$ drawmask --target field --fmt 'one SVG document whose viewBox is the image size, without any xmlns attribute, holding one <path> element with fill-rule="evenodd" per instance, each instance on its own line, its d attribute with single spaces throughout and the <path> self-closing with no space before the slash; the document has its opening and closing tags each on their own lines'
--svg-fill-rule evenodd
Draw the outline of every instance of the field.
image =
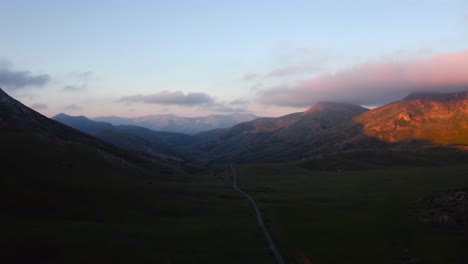
<svg viewBox="0 0 468 264">
<path fill-rule="evenodd" d="M 51 144 L 28 134 L 3 132 L 0 137 L 2 169 L 0 192 L 2 207 L 0 249 L 2 262 L 9 263 L 261 263 L 275 263 L 257 226 L 253 211 L 248 202 L 232 189 L 228 165 L 194 170 L 192 174 L 176 172 L 147 164 L 145 170 L 110 160 L 92 148 L 77 144 Z M 466 233 L 453 228 L 422 223 L 417 217 L 422 199 L 438 191 L 468 187 L 467 165 L 394 167 L 385 169 L 333 172 L 306 169 L 300 163 L 261 165 L 235 165 L 240 187 L 254 197 L 263 213 L 274 238 L 288 263 L 466 263 L 468 257 Z"/>
<path fill-rule="evenodd" d="M 423 223 L 418 218 L 421 200 L 437 191 L 455 189 L 468 186 L 468 166 L 430 167 L 398 167 L 389 169 L 345 172 L 327 172 L 306 170 L 295 164 L 259 165 L 237 166 L 239 185 L 254 197 L 263 212 L 272 233 L 288 263 L 439 263 L 466 263 L 468 259 L 468 239 L 465 233 L 450 227 Z"/>
</svg>

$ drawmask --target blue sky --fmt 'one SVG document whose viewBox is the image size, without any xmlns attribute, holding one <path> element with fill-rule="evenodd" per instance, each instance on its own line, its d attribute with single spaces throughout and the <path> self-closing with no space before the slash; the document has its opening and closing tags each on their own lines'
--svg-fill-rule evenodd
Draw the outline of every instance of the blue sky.
<svg viewBox="0 0 468 264">
<path fill-rule="evenodd" d="M 394 82 L 403 85 L 396 90 L 381 87 L 380 81 L 393 82 L 394 79 L 383 78 L 364 84 L 373 86 L 364 90 L 355 84 L 363 85 L 363 73 L 355 74 L 353 70 L 372 65 L 365 73 L 390 63 L 394 69 L 413 73 L 413 68 L 424 69 L 426 75 L 433 75 L 440 60 L 458 69 L 451 72 L 468 72 L 467 64 L 463 63 L 468 47 L 468 1 L 418 1 L 150 1 L 45 1 L 0 0 L 1 11 L 0 76 L 0 87 L 24 103 L 49 116 L 64 112 L 74 115 L 98 116 L 103 115 L 135 116 L 173 113 L 184 116 L 189 116 L 246 111 L 265 116 L 274 116 L 302 110 L 320 100 L 334 100 L 333 93 L 342 94 L 336 99 L 355 103 L 373 105 L 389 102 L 411 89 L 448 87 L 453 90 L 465 85 L 463 77 L 447 84 L 441 83 L 412 86 L 405 82 Z M 335 80 L 351 74 L 350 84 Z M 321 91 L 318 87 L 333 87 L 333 92 Z M 368 100 L 356 100 L 360 97 L 373 97 Z M 420 64 L 435 65 L 430 69 Z"/>
</svg>

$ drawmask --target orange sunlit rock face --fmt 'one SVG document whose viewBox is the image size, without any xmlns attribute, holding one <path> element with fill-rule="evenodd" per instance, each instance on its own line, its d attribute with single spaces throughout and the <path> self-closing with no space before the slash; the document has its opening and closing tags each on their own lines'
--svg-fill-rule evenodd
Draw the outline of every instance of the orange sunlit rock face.
<svg viewBox="0 0 468 264">
<path fill-rule="evenodd" d="M 401 142 L 409 140 L 416 140 L 427 141 L 437 144 L 451 144 L 464 146 L 468 145 L 468 91 L 466 92 L 439 95 L 437 94 L 431 94 L 411 95 L 400 101 L 367 112 L 353 119 L 362 125 L 364 133 L 369 136 L 376 138 L 382 141 L 393 143 Z"/>
</svg>

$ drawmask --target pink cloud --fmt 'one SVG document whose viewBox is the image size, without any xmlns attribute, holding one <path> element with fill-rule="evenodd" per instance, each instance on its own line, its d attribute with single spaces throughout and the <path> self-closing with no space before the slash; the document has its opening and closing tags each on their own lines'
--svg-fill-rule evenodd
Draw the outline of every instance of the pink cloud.
<svg viewBox="0 0 468 264">
<path fill-rule="evenodd" d="M 468 89 L 468 50 L 459 52 L 440 54 L 427 59 L 400 61 L 388 59 L 375 63 L 360 64 L 348 69 L 342 70 L 334 74 L 323 74 L 317 77 L 290 85 L 282 85 L 259 91 L 257 95 L 260 103 L 287 106 L 306 107 L 318 101 L 339 101 L 360 104 L 381 104 L 400 99 L 412 91 L 451 91 Z"/>
</svg>

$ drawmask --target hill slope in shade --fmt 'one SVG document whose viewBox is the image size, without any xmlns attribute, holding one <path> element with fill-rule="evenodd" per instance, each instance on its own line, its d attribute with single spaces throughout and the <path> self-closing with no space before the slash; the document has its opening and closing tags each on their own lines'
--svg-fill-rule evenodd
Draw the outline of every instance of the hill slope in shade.
<svg viewBox="0 0 468 264">
<path fill-rule="evenodd" d="M 468 145 L 468 91 L 456 93 L 446 94 L 435 94 L 431 93 L 419 94 L 412 94 L 402 100 L 374 109 L 355 118 L 354 120 L 363 126 L 363 132 L 364 134 L 378 139 L 385 142 L 396 143 L 412 140 L 427 141 L 433 144 L 440 145 Z"/>
<path fill-rule="evenodd" d="M 113 116 L 101 117 L 93 118 L 94 121 L 108 122 L 114 125 L 134 125 L 147 128 L 156 131 L 173 132 L 189 134 L 194 134 L 219 128 L 227 128 L 242 122 L 250 121 L 259 117 L 251 114 L 235 113 L 234 114 L 224 115 L 213 115 L 202 117 L 181 117 L 173 115 L 152 115 L 134 118 L 124 118 Z"/>
<path fill-rule="evenodd" d="M 83 133 L 48 118 L 25 106 L 21 103 L 11 97 L 0 89 L 0 127 L 4 133 L 9 132 L 27 133 L 36 136 L 38 136 L 55 143 L 60 142 L 72 142 L 72 143 L 89 145 L 109 154 L 123 155 L 127 154 L 95 138 Z"/>
</svg>

